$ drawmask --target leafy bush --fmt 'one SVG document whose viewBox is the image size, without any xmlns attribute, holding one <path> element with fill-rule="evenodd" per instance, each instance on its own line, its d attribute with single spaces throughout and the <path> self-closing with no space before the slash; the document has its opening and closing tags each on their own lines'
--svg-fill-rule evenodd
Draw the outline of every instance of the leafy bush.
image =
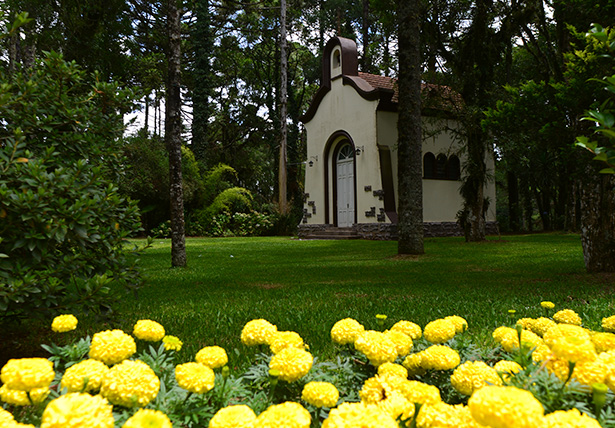
<svg viewBox="0 0 615 428">
<path fill-rule="evenodd" d="M 75 63 L 66 63 L 58 53 L 48 53 L 34 68 L 10 75 L 0 74 L 0 172 L 0 237 L 0 308 L 2 318 L 42 315 L 60 310 L 91 311 L 109 310 L 113 300 L 112 285 L 121 285 L 130 288 L 137 287 L 141 280 L 133 260 L 122 247 L 124 240 L 140 229 L 139 213 L 135 203 L 121 196 L 113 182 L 122 172 L 123 161 L 118 147 L 123 128 L 121 110 L 127 107 L 131 97 L 130 91 L 120 90 L 117 85 L 98 82 L 95 76 L 87 76 Z"/>
<path fill-rule="evenodd" d="M 218 195 L 227 189 L 234 187 L 233 183 L 237 182 L 237 173 L 231 166 L 221 163 L 206 172 L 203 178 L 204 196 L 204 206 L 208 206 L 212 204 Z"/>
<path fill-rule="evenodd" d="M 126 138 L 121 149 L 126 158 L 126 167 L 124 173 L 119 182 L 120 193 L 137 201 L 142 215 L 142 222 L 146 233 L 154 236 L 158 233 L 152 229 L 169 218 L 169 164 L 168 153 L 162 138 L 155 135 L 148 135 L 142 130 L 136 134 Z M 202 205 L 204 192 L 202 180 L 198 165 L 193 153 L 189 148 L 182 146 L 182 168 L 184 199 L 184 205 L 188 213 L 192 210 Z"/>
<path fill-rule="evenodd" d="M 604 76 L 594 80 L 600 82 L 603 87 L 609 94 L 605 101 L 597 108 L 588 111 L 587 116 L 582 119 L 596 123 L 595 134 L 600 137 L 597 141 L 589 141 L 589 137 L 583 136 L 577 138 L 577 145 L 586 148 L 596 155 L 594 160 L 601 161 L 605 163 L 607 167 L 600 171 L 602 173 L 615 174 L 615 74 L 608 76 Z M 612 68 L 615 50 L 615 28 L 602 28 L 599 24 L 595 24 L 586 36 L 590 42 L 592 42 L 602 50 L 609 52 L 599 56 L 610 60 Z"/>
<path fill-rule="evenodd" d="M 232 187 L 221 192 L 214 200 L 211 205 L 206 208 L 205 215 L 212 216 L 221 214 L 244 213 L 250 212 L 252 209 L 253 199 L 251 193 L 246 189 L 238 187 Z"/>
</svg>

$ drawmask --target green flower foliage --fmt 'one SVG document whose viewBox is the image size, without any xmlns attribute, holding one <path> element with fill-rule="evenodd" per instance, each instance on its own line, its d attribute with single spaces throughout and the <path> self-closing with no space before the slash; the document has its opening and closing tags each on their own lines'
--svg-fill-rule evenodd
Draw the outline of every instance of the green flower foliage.
<svg viewBox="0 0 615 428">
<path fill-rule="evenodd" d="M 138 208 L 135 203 L 121 196 L 113 183 L 122 174 L 123 162 L 119 148 L 123 127 L 121 111 L 129 106 L 131 91 L 120 90 L 118 86 L 97 81 L 96 76 L 87 76 L 75 63 L 66 63 L 58 53 L 48 53 L 35 67 L 9 75 L 0 73 L 0 161 L 0 255 L 0 309 L 2 317 L 39 316 L 60 310 L 89 311 L 108 311 L 118 284 L 132 289 L 140 284 L 139 274 L 134 265 L 135 260 L 122 249 L 123 241 L 140 228 Z"/>
</svg>

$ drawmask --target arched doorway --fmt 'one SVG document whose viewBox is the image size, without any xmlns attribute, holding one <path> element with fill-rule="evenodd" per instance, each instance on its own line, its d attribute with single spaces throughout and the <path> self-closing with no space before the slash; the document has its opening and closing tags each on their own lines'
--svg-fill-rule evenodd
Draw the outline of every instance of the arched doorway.
<svg viewBox="0 0 615 428">
<path fill-rule="evenodd" d="M 335 185 L 336 215 L 338 227 L 351 227 L 355 221 L 355 154 L 353 147 L 349 141 L 341 142 L 335 158 Z"/>
</svg>

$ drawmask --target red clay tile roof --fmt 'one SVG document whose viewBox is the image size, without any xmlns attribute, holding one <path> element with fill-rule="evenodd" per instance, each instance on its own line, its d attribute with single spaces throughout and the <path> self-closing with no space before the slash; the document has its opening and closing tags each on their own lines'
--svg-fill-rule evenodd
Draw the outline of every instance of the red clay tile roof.
<svg viewBox="0 0 615 428">
<path fill-rule="evenodd" d="M 461 96 L 449 87 L 428 83 L 422 83 L 421 91 L 423 96 L 423 106 L 429 108 L 436 108 L 450 110 L 454 109 L 457 104 L 457 109 L 461 100 Z M 367 73 L 359 72 L 358 76 L 377 89 L 393 90 L 394 94 L 391 101 L 396 104 L 398 103 L 398 94 L 397 79 L 390 77 L 371 74 Z"/>
</svg>

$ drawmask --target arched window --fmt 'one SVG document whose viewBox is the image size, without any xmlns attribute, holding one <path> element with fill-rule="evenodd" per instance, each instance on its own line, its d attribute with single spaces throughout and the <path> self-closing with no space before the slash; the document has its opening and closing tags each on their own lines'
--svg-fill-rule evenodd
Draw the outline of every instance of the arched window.
<svg viewBox="0 0 615 428">
<path fill-rule="evenodd" d="M 340 50 L 335 50 L 333 53 L 333 68 L 337 68 L 341 66 L 341 54 Z"/>
<path fill-rule="evenodd" d="M 446 166 L 447 160 L 446 155 L 442 154 L 439 154 L 436 159 L 436 174 L 435 178 L 438 179 L 445 179 L 446 177 Z"/>
<path fill-rule="evenodd" d="M 459 158 L 455 155 L 451 155 L 448 160 L 446 164 L 446 179 L 453 180 L 460 180 L 460 162 Z"/>
<path fill-rule="evenodd" d="M 423 169 L 424 175 L 423 177 L 427 179 L 431 179 L 435 178 L 435 169 L 436 159 L 433 153 L 429 152 L 428 152 L 424 155 L 423 162 Z"/>
</svg>

